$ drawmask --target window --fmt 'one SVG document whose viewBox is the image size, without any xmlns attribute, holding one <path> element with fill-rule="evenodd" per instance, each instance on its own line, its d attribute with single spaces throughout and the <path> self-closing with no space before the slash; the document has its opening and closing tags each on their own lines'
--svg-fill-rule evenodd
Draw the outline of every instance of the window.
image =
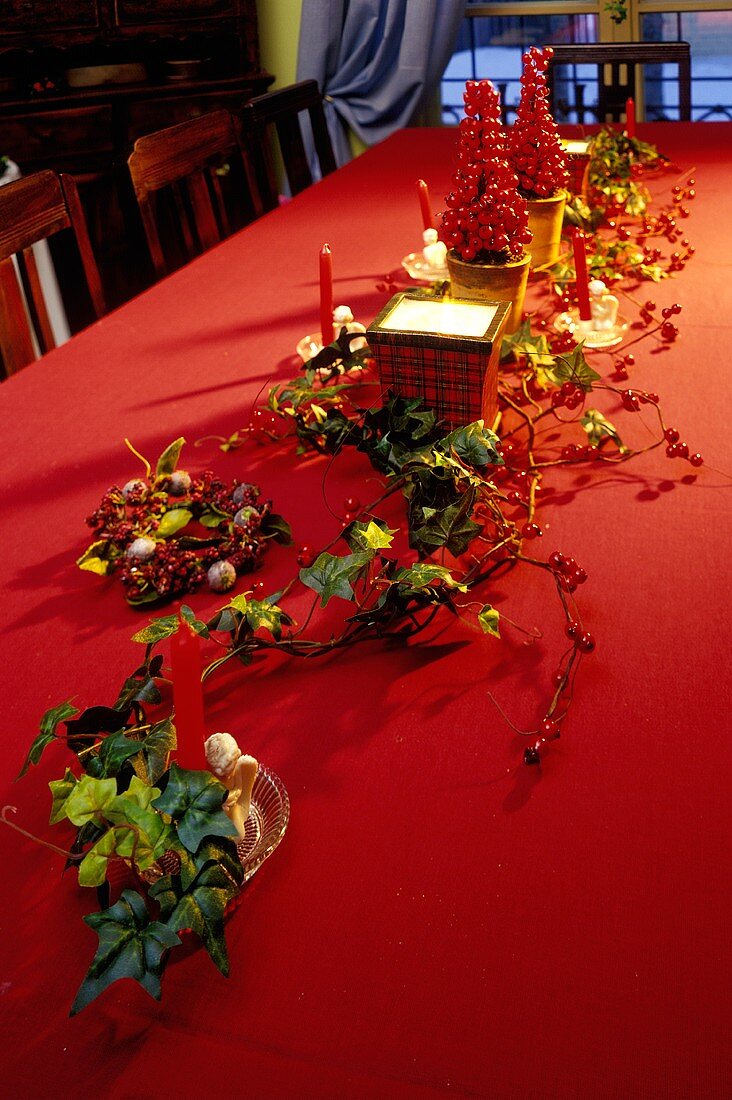
<svg viewBox="0 0 732 1100">
<path fill-rule="evenodd" d="M 688 41 L 692 49 L 692 119 L 707 121 L 732 119 L 732 10 L 721 7 L 725 0 L 626 0 L 627 18 L 620 24 L 613 23 L 607 0 L 495 0 L 491 3 L 468 0 L 455 51 L 442 80 L 442 118 L 445 125 L 456 125 L 462 116 L 462 96 L 465 80 L 490 77 L 500 90 L 507 121 L 511 122 L 520 94 L 521 53 L 529 46 L 551 42 L 584 43 L 599 41 Z M 563 80 L 558 77 L 557 92 L 561 105 L 556 118 L 563 122 L 595 122 L 593 108 L 597 103 L 596 68 L 576 66 L 563 70 Z M 678 89 L 675 66 L 646 66 L 642 96 L 646 119 L 678 119 Z M 685 10 L 663 10 L 678 7 Z"/>
</svg>

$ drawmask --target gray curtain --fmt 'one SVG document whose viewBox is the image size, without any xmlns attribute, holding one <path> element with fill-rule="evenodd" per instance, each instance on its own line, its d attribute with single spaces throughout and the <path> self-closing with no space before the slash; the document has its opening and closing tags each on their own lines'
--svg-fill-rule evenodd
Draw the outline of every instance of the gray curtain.
<svg viewBox="0 0 732 1100">
<path fill-rule="evenodd" d="M 465 6 L 464 0 L 303 0 L 297 74 L 298 80 L 316 79 L 326 98 L 326 113 L 338 164 L 344 163 L 351 157 L 346 127 L 354 131 L 366 145 L 375 144 L 411 122 L 419 109 L 433 95 L 453 50 Z"/>
</svg>

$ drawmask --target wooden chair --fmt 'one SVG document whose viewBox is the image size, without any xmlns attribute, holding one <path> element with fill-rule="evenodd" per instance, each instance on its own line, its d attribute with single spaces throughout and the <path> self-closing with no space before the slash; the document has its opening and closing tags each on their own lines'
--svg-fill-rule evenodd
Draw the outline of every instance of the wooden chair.
<svg viewBox="0 0 732 1100">
<path fill-rule="evenodd" d="M 300 124 L 300 114 L 307 112 L 312 130 L 315 150 L 322 175 L 333 172 L 337 166 L 326 122 L 321 94 L 316 81 L 307 80 L 254 98 L 243 107 L 242 116 L 245 138 L 265 211 L 277 207 L 279 191 L 271 142 L 272 127 L 277 136 L 285 172 L 292 195 L 297 194 L 312 184 L 313 180 Z"/>
<path fill-rule="evenodd" d="M 0 187 L 0 350 L 6 373 L 13 374 L 56 345 L 32 248 L 34 244 L 67 229 L 74 234 L 94 313 L 98 319 L 107 311 L 98 269 L 92 251 L 85 219 L 73 178 L 44 170 Z"/>
<path fill-rule="evenodd" d="M 263 208 L 240 144 L 234 119 L 228 111 L 220 110 L 138 138 L 128 162 L 131 177 L 156 275 L 162 277 L 175 267 L 213 246 L 235 229 L 263 213 Z"/>
<path fill-rule="evenodd" d="M 679 118 L 683 121 L 691 121 L 691 69 L 689 44 L 685 42 L 660 43 L 648 42 L 610 44 L 553 45 L 554 54 L 549 71 L 550 92 L 555 110 L 557 106 L 553 88 L 557 68 L 566 65 L 596 65 L 598 72 L 598 109 L 585 107 L 581 96 L 579 106 L 596 114 L 600 122 L 624 120 L 626 99 L 636 97 L 636 66 L 676 64 L 678 70 L 679 92 Z"/>
</svg>

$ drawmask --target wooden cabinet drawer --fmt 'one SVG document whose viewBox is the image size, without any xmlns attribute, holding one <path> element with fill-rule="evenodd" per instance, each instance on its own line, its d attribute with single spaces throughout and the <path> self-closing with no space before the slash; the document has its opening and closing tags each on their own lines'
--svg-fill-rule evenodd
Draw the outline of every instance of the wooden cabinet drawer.
<svg viewBox="0 0 732 1100">
<path fill-rule="evenodd" d="M 23 31 L 36 32 L 41 28 L 45 30 L 67 28 L 86 28 L 99 26 L 97 0 L 0 0 L 0 36 L 4 32 L 19 32 Z"/>
<path fill-rule="evenodd" d="M 238 92 L 218 92 L 194 96 L 163 98 L 132 103 L 129 109 L 128 134 L 132 142 L 141 136 L 191 119 L 216 110 L 225 109 L 236 115 L 251 96 L 250 92 L 240 91 Z"/>
<path fill-rule="evenodd" d="M 8 117 L 0 117 L 0 146 L 3 152 L 22 165 L 43 163 L 52 166 L 59 157 L 74 157 L 86 154 L 111 151 L 113 147 L 112 134 L 112 106 L 103 106 L 13 115 Z"/>
<path fill-rule="evenodd" d="M 120 26 L 128 26 L 172 22 L 181 24 L 188 20 L 199 20 L 203 18 L 228 17 L 237 14 L 237 0 L 188 0 L 184 3 L 180 0 L 156 0 L 155 4 L 147 0 L 116 0 L 115 7 L 116 22 Z"/>
</svg>

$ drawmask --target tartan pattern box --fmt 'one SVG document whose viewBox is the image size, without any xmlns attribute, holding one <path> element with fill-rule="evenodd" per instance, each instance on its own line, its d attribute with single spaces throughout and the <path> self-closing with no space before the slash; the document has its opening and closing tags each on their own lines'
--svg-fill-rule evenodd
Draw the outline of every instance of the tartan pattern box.
<svg viewBox="0 0 732 1100">
<path fill-rule="evenodd" d="M 478 302 L 466 299 L 440 299 L 425 291 L 416 290 L 395 295 L 367 329 L 367 340 L 379 371 L 383 389 L 408 397 L 419 397 L 452 429 L 481 418 L 491 427 L 498 411 L 497 394 L 498 362 L 502 334 L 510 309 L 510 302 Z M 417 329 L 387 327 L 404 302 L 426 304 L 433 315 L 439 318 L 440 304 L 464 306 L 474 311 L 482 306 L 484 312 L 476 315 L 480 334 L 467 335 Z"/>
</svg>

